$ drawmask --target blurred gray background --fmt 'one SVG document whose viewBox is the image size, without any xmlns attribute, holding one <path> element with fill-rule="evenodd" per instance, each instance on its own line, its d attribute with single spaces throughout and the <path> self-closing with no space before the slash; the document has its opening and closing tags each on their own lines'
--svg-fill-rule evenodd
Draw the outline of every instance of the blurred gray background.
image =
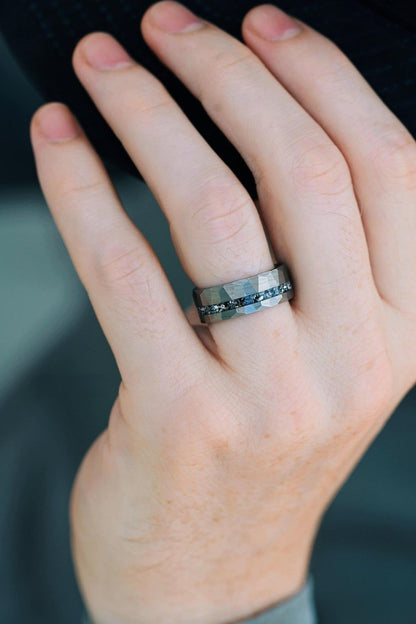
<svg viewBox="0 0 416 624">
<path fill-rule="evenodd" d="M 73 477 L 85 451 L 105 425 L 118 388 L 119 378 L 115 363 L 40 192 L 35 173 L 28 132 L 30 117 L 42 101 L 17 67 L 0 38 L 0 150 L 0 586 L 0 624 L 78 624 L 83 606 L 74 579 L 69 549 L 68 499 Z M 329 509 L 318 537 L 312 563 L 320 622 L 324 624 L 415 623 L 416 549 L 415 434 L 416 391 L 408 395 Z M 144 183 L 111 172 L 127 211 L 154 246 L 183 306 L 190 304 L 192 284 L 183 272 L 171 244 L 166 219 Z"/>
</svg>

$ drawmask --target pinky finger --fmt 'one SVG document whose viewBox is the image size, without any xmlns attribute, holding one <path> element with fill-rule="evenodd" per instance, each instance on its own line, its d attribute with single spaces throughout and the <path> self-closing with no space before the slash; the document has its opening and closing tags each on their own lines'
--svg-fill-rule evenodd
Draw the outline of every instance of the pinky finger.
<svg viewBox="0 0 416 624">
<path fill-rule="evenodd" d="M 181 370 L 181 380 L 188 380 L 192 385 L 191 372 L 199 367 L 194 364 L 207 354 L 181 308 L 164 271 L 150 244 L 132 222 L 124 210 L 101 161 L 67 107 L 57 102 L 43 106 L 35 113 L 31 125 L 31 137 L 40 184 L 54 219 L 80 278 L 86 289 L 96 314 L 116 359 L 125 386 L 176 388 L 176 392 L 185 390 L 168 382 L 173 371 Z M 184 374 L 184 363 L 189 375 Z"/>
</svg>

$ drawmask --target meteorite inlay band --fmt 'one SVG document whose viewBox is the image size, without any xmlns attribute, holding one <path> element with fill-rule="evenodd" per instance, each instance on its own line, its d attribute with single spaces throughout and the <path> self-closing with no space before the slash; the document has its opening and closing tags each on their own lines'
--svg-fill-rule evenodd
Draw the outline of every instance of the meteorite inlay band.
<svg viewBox="0 0 416 624">
<path fill-rule="evenodd" d="M 225 284 L 201 289 L 196 287 L 193 290 L 193 299 L 202 323 L 211 323 L 253 313 L 265 308 L 271 307 L 290 300 L 294 294 L 287 268 L 283 265 L 276 265 L 273 269 L 248 278 L 241 279 Z"/>
</svg>

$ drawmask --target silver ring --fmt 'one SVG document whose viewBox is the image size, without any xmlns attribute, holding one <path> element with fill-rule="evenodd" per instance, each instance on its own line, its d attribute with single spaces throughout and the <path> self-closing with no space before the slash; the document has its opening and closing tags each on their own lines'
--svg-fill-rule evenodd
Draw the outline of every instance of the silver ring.
<svg viewBox="0 0 416 624">
<path fill-rule="evenodd" d="M 193 289 L 193 299 L 202 323 L 211 323 L 253 313 L 263 309 L 271 307 L 292 299 L 294 295 L 293 288 L 286 265 L 275 265 L 274 269 L 253 276 L 217 286 Z"/>
</svg>

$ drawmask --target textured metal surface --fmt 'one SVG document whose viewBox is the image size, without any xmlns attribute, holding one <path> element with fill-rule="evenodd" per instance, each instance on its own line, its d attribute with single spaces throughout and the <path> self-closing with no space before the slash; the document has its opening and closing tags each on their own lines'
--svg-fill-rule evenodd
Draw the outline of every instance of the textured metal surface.
<svg viewBox="0 0 416 624">
<path fill-rule="evenodd" d="M 293 289 L 287 269 L 284 265 L 275 265 L 274 269 L 256 275 L 213 287 L 193 289 L 193 299 L 202 323 L 211 323 L 253 313 L 265 308 L 269 308 L 291 299 L 294 295 Z"/>
</svg>

